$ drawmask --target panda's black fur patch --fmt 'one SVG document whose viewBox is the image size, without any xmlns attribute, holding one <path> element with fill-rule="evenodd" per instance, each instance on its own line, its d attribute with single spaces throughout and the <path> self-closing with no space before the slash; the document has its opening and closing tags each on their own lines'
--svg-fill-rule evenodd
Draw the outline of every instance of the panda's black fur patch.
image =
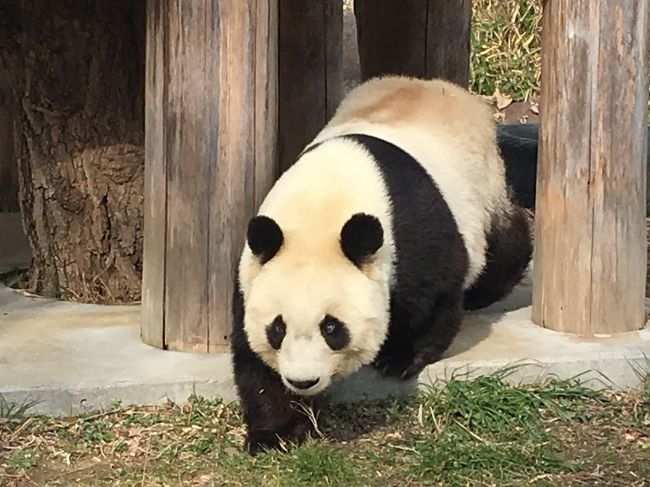
<svg viewBox="0 0 650 487">
<path fill-rule="evenodd" d="M 486 234 L 487 245 L 486 260 L 483 270 L 471 287 L 465 291 L 464 306 L 465 310 L 476 310 L 490 305 L 506 296 L 522 278 L 532 256 L 532 237 L 529 222 L 525 210 L 515 205 L 512 215 L 493 216 L 490 228 Z"/>
<path fill-rule="evenodd" d="M 321 333 L 326 343 L 332 350 L 337 351 L 344 349 L 350 342 L 350 335 L 346 325 L 336 318 L 328 314 L 321 322 L 320 325 Z"/>
<path fill-rule="evenodd" d="M 375 216 L 359 213 L 354 215 L 346 222 L 341 231 L 341 247 L 345 256 L 358 267 L 364 264 L 383 244 L 383 230 L 380 222 Z"/>
<path fill-rule="evenodd" d="M 403 378 L 417 374 L 428 362 L 438 360 L 456 335 L 462 316 L 463 283 L 468 267 L 468 256 L 463 240 L 451 211 L 435 183 L 420 163 L 402 149 L 384 140 L 366 135 L 355 134 L 342 137 L 355 141 L 366 149 L 374 159 L 386 184 L 392 208 L 392 229 L 396 255 L 395 264 L 395 280 L 391 290 L 389 334 L 375 364 L 389 375 L 395 375 Z"/>
<path fill-rule="evenodd" d="M 274 220 L 264 215 L 258 215 L 250 220 L 247 231 L 247 242 L 253 253 L 259 259 L 261 264 L 264 264 L 274 257 L 282 245 L 284 239 L 283 234 L 280 228 Z"/>
<path fill-rule="evenodd" d="M 283 316 L 278 315 L 271 324 L 267 326 L 266 331 L 267 340 L 273 349 L 278 350 L 280 349 L 283 340 L 286 334 L 286 325 L 282 317 Z"/>
</svg>

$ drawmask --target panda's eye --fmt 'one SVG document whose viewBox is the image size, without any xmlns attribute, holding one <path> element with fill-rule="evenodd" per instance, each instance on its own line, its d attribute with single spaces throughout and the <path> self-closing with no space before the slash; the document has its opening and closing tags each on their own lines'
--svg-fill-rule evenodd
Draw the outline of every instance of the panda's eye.
<svg viewBox="0 0 650 487">
<path fill-rule="evenodd" d="M 334 322 L 330 321 L 324 325 L 323 329 L 324 333 L 328 335 L 332 335 L 336 330 L 339 324 Z"/>
<path fill-rule="evenodd" d="M 347 328 L 344 323 L 330 315 L 326 315 L 320 325 L 321 333 L 329 347 L 333 350 L 341 350 L 349 344 L 350 338 Z"/>
<path fill-rule="evenodd" d="M 283 322 L 281 321 L 275 321 L 272 326 L 273 326 L 273 332 L 278 335 L 283 334 L 285 331 L 285 326 Z"/>
<path fill-rule="evenodd" d="M 277 350 L 279 349 L 286 334 L 286 325 L 283 320 L 282 316 L 278 315 L 274 320 L 267 328 L 266 331 L 267 339 L 272 348 Z"/>
</svg>

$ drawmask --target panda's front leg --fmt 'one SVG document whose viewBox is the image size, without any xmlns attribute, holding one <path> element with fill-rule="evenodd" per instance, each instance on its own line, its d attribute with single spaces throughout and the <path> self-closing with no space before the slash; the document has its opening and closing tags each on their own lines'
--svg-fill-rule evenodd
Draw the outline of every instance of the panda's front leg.
<svg viewBox="0 0 650 487">
<path fill-rule="evenodd" d="M 295 406 L 300 399 L 289 393 L 277 373 L 265 364 L 250 348 L 243 329 L 243 307 L 240 296 L 235 296 L 233 304 L 234 323 L 231 342 L 234 376 L 242 407 L 244 420 L 248 431 L 244 446 L 251 455 L 270 448 L 279 448 L 282 440 L 298 444 L 306 439 L 308 435 L 313 429 L 312 422 Z"/>
<path fill-rule="evenodd" d="M 246 447 L 247 451 L 253 454 L 268 448 L 279 448 L 282 440 L 289 442 L 298 443 L 304 441 L 312 429 L 311 424 L 307 417 L 296 408 L 296 404 L 300 399 L 289 394 L 278 375 L 262 362 L 252 351 L 248 350 L 235 348 L 233 358 L 235 380 L 239 394 L 242 407 L 244 420 L 247 427 Z"/>
<path fill-rule="evenodd" d="M 463 310 L 462 303 L 463 298 L 462 291 L 441 293 L 433 300 L 431 306 L 427 307 L 428 311 L 423 313 L 414 313 L 398 307 L 392 312 L 391 333 L 384 347 L 373 364 L 384 376 L 404 380 L 408 380 L 420 374 L 426 366 L 439 360 L 452 342 L 460 327 Z"/>
</svg>

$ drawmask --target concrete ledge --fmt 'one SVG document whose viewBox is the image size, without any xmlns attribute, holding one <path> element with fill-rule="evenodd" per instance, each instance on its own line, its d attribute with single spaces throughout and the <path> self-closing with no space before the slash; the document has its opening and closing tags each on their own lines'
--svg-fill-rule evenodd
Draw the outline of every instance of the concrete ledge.
<svg viewBox="0 0 650 487">
<path fill-rule="evenodd" d="M 193 354 L 159 350 L 143 344 L 139 338 L 139 306 L 100 306 L 61 302 L 28 296 L 0 286 L 0 394 L 9 402 L 38 401 L 32 412 L 54 415 L 64 415 L 107 408 L 116 400 L 126 404 L 153 404 L 167 401 L 184 402 L 194 392 L 208 397 L 219 396 L 226 401 L 236 400 L 229 354 Z M 638 386 L 643 379 L 634 371 L 650 369 L 650 328 L 613 337 L 582 338 L 542 329 L 530 321 L 530 284 L 525 280 L 508 299 L 478 313 L 468 314 L 461 332 L 443 360 L 428 367 L 416 381 L 406 383 L 383 379 L 374 370 L 367 368 L 330 388 L 329 396 L 332 401 L 352 401 L 413 393 L 418 386 L 427 386 L 441 378 L 472 377 L 493 372 L 513 364 L 519 364 L 506 379 L 512 382 L 532 382 L 552 375 L 562 378 L 570 378 L 582 374 L 586 385 L 593 387 L 629 388 Z"/>
</svg>

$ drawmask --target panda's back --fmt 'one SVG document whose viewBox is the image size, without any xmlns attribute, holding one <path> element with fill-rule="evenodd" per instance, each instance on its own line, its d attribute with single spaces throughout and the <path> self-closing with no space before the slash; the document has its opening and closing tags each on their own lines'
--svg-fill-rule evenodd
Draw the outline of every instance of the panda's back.
<svg viewBox="0 0 650 487">
<path fill-rule="evenodd" d="M 259 213 L 274 219 L 284 233 L 284 242 L 275 259 L 288 272 L 309 266 L 334 274 L 337 267 L 352 265 L 340 249 L 340 231 L 353 214 L 364 213 L 378 218 L 382 225 L 384 243 L 365 272 L 384 287 L 404 307 L 418 306 L 418 296 L 457 291 L 463 289 L 468 267 L 468 257 L 463 240 L 453 216 L 441 193 L 423 166 L 408 153 L 396 145 L 379 138 L 362 134 L 349 134 L 328 139 L 308 148 L 293 166 L 281 176 L 264 200 Z"/>
<path fill-rule="evenodd" d="M 495 140 L 495 128 L 490 108 L 486 103 L 456 85 L 440 80 L 423 80 L 391 76 L 372 80 L 353 89 L 342 102 L 333 118 L 317 136 L 312 144 L 317 144 L 334 137 L 349 134 L 365 134 L 396 145 L 415 159 L 432 179 L 452 213 L 468 252 L 469 263 L 464 285 L 469 286 L 480 274 L 485 264 L 486 235 L 495 214 L 508 210 L 510 204 L 507 197 L 504 168 Z"/>
</svg>

